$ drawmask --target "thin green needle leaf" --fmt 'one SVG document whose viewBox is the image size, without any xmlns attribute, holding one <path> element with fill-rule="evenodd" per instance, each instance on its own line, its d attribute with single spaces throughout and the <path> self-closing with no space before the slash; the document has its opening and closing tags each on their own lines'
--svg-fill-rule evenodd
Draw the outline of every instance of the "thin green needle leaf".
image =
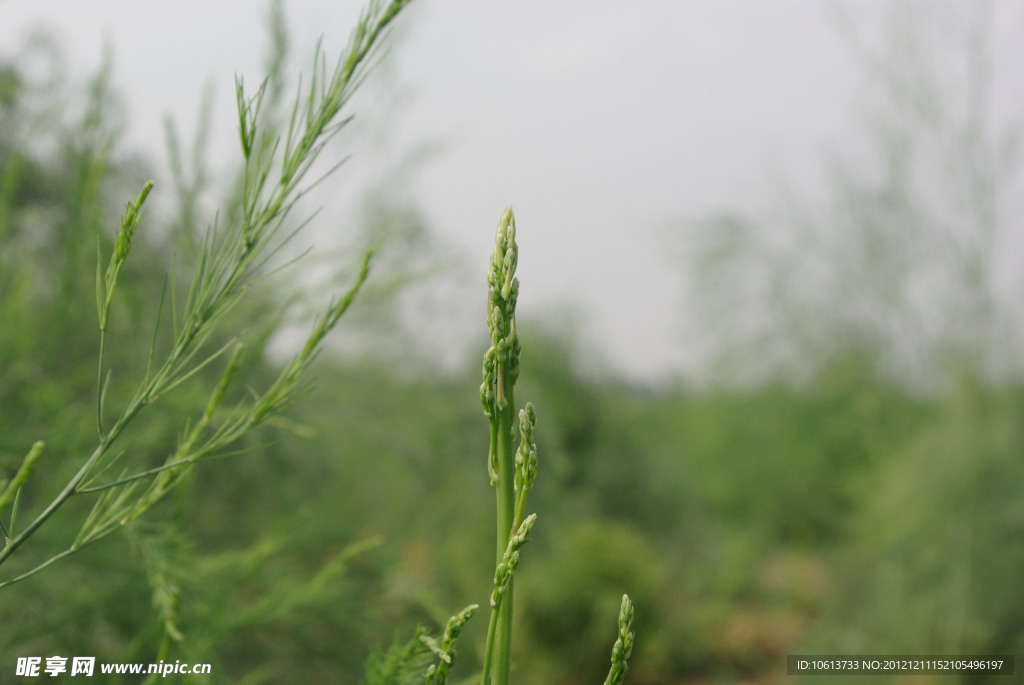
<svg viewBox="0 0 1024 685">
<path fill-rule="evenodd" d="M 10 532 L 10 537 L 14 537 L 16 530 L 17 515 L 20 507 L 20 501 L 22 490 L 20 486 L 16 492 L 11 510 L 10 524 L 9 528 Z"/>
<path fill-rule="evenodd" d="M 156 351 L 159 330 L 162 317 L 162 312 L 168 288 L 168 276 L 165 274 L 155 318 L 153 333 L 151 340 L 144 379 L 142 384 L 144 388 L 149 383 Z"/>
<path fill-rule="evenodd" d="M 104 324 L 103 305 L 105 299 L 103 273 L 102 268 L 102 252 L 100 240 L 100 236 L 96 236 L 97 257 L 96 274 L 96 299 L 98 320 L 101 330 Z"/>
<path fill-rule="evenodd" d="M 38 441 L 33 444 L 14 477 L 0 492 L 0 516 L 2 516 L 11 500 L 15 500 L 15 508 L 23 486 L 30 476 L 45 445 L 43 441 Z M 14 517 L 12 513 L 11 530 L 14 526 Z"/>
</svg>

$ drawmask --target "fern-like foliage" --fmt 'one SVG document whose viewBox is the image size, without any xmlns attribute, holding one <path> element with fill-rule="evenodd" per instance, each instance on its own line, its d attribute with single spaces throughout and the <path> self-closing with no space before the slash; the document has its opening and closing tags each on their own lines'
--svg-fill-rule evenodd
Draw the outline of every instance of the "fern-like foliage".
<svg viewBox="0 0 1024 685">
<path fill-rule="evenodd" d="M 428 645 L 429 633 L 425 628 L 419 626 L 414 637 L 403 644 L 397 640 L 385 651 L 376 650 L 368 657 L 365 668 L 365 685 L 422 685 L 424 681 L 424 674 L 434 661 L 434 654 Z"/>
</svg>

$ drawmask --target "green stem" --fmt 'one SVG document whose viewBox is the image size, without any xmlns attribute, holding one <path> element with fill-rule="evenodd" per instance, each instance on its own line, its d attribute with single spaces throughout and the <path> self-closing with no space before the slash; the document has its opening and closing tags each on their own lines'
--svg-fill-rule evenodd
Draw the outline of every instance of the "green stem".
<svg viewBox="0 0 1024 685">
<path fill-rule="evenodd" d="M 104 365 L 105 343 L 105 327 L 101 325 L 100 332 L 97 377 L 96 415 L 98 435 L 102 441 L 103 435 L 103 419 L 102 415 L 104 387 L 103 371 Z"/>
<path fill-rule="evenodd" d="M 72 545 L 71 547 L 56 555 L 28 571 L 16 577 L 10 579 L 6 581 L 0 582 L 0 589 L 9 586 L 26 579 L 45 569 L 52 564 L 82 549 L 86 545 Z"/>
<path fill-rule="evenodd" d="M 499 612 L 492 609 L 490 617 L 486 642 L 484 661 L 482 673 L 482 685 L 489 685 L 491 678 L 495 637 Z"/>
<path fill-rule="evenodd" d="M 12 540 L 0 553 L 0 565 L 10 556 L 73 495 L 77 494 L 78 488 L 98 461 L 107 451 L 111 445 L 141 408 L 143 404 L 141 400 L 136 398 L 107 434 L 88 459 L 64 488 L 24 531 Z"/>
<path fill-rule="evenodd" d="M 488 471 L 497 498 L 495 591 L 492 597 L 492 612 L 482 675 L 482 685 L 508 685 L 510 678 L 510 659 L 513 603 L 511 575 L 519 556 L 510 546 L 516 535 L 516 457 L 512 445 L 516 414 L 513 389 L 519 372 L 520 348 L 515 326 L 515 312 L 519 283 L 514 276 L 518 249 L 515 242 L 515 224 L 512 210 L 509 206 L 502 215 L 495 236 L 495 246 L 487 276 L 488 290 L 488 323 L 491 345 L 484 357 L 481 400 L 490 422 L 490 448 L 488 458 Z"/>
<path fill-rule="evenodd" d="M 501 563 L 511 537 L 514 533 L 515 495 L 514 485 L 515 471 L 515 454 L 512 443 L 515 412 L 511 387 L 506 389 L 508 404 L 496 417 L 498 425 L 496 450 L 498 481 L 496 485 L 497 506 L 496 565 Z M 510 679 L 513 590 L 511 582 L 497 610 L 495 630 L 494 659 L 492 673 L 494 685 L 508 685 Z"/>
</svg>

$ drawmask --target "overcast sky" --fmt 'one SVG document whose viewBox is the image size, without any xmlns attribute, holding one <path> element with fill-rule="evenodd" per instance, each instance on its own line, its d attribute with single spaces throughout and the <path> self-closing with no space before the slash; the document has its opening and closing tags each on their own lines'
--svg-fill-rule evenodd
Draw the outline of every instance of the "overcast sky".
<svg viewBox="0 0 1024 685">
<path fill-rule="evenodd" d="M 656 379 L 691 362 L 680 330 L 679 265 L 669 248 L 671 223 L 723 207 L 740 206 L 774 179 L 789 176 L 796 185 L 813 183 L 823 148 L 840 143 L 856 124 L 852 110 L 861 71 L 837 27 L 837 10 L 861 26 L 883 25 L 887 1 L 775 0 L 550 1 L 416 0 L 399 28 L 400 41 L 382 78 L 401 87 L 402 96 L 388 100 L 393 153 L 420 142 L 437 141 L 440 152 L 416 174 L 415 192 L 434 229 L 484 272 L 497 218 L 506 203 L 515 206 L 520 238 L 521 312 L 568 305 L 582 312 L 582 328 L 620 370 L 638 379 Z M 73 76 L 83 77 L 98 65 L 105 39 L 114 50 L 114 82 L 128 104 L 128 142 L 162 160 L 162 116 L 171 113 L 186 131 L 193 125 L 203 83 L 211 80 L 216 90 L 214 154 L 234 155 L 232 78 L 237 72 L 258 83 L 265 43 L 264 4 L 250 0 L 0 0 L 0 38 L 5 52 L 14 51 L 32 27 L 48 26 L 66 51 Z M 294 0 L 285 3 L 297 71 L 303 69 L 320 34 L 332 55 L 343 45 L 361 4 L 342 0 Z M 359 157 L 343 173 L 358 173 Z"/>
</svg>

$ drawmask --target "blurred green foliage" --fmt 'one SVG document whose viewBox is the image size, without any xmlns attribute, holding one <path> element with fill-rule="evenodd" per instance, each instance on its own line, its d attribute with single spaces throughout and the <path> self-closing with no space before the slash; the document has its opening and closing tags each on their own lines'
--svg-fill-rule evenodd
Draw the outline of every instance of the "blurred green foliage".
<svg viewBox="0 0 1024 685">
<path fill-rule="evenodd" d="M 627 682 L 642 685 L 713 682 L 782 682 L 786 653 L 1024 653 L 1024 388 L 1017 381 L 996 384 L 968 371 L 950 388 L 928 394 L 889 380 L 870 347 L 840 345 L 810 381 L 695 390 L 680 384 L 651 392 L 577 366 L 574 343 L 555 331 L 524 336 L 522 385 L 541 415 L 537 436 L 542 476 L 533 495 L 539 521 L 518 578 L 514 676 L 519 682 L 579 684 L 598 681 L 605 671 L 621 589 L 627 588 L 636 606 L 636 643 Z M 112 538 L 1 594 L 0 683 L 9 681 L 18 655 L 96 655 L 99 660 L 211 662 L 213 683 L 359 682 L 370 650 L 407 642 L 417 624 L 439 627 L 455 608 L 487 598 L 493 569 L 493 500 L 486 473 L 487 424 L 479 409 L 477 362 L 451 375 L 395 368 L 382 360 L 325 357 L 318 362 L 316 388 L 291 411 L 291 430 L 264 430 L 247 441 L 247 453 L 205 465 L 189 484 L 119 538 Z M 0 68 L 0 476 L 9 477 L 34 439 L 48 440 L 40 470 L 58 482 L 95 439 L 92 421 L 97 343 L 92 303 L 96 240 L 109 241 L 119 206 L 139 184 L 140 168 L 118 149 L 106 77 L 96 77 L 77 116 L 33 90 L 13 63 Z M 140 231 L 113 319 L 114 394 L 146 364 L 135 343 L 149 330 L 170 245 L 181 243 L 179 216 L 160 230 Z M 173 443 L 182 419 L 206 398 L 183 390 L 129 447 L 160 458 Z M 478 618 L 467 625 L 455 674 L 465 679 L 478 669 L 486 626 Z M 273 296 L 264 292 L 237 321 L 268 321 L 262 341 L 275 323 Z M 270 378 L 274 363 L 263 345 L 254 345 L 245 359 L 250 379 Z M 70 511 L 41 539 L 54 550 L 77 519 Z M 49 495 L 45 481 L 25 491 L 27 507 Z M 523 317 L 522 331 L 544 330 Z"/>
</svg>

